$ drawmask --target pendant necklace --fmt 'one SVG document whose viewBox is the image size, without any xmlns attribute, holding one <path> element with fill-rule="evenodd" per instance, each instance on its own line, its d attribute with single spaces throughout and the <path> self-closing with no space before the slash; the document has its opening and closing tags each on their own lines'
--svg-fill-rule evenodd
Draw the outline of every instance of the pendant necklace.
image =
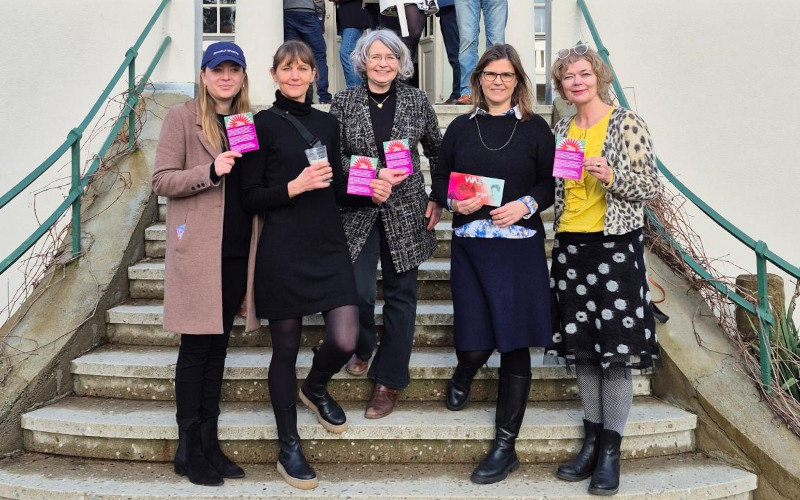
<svg viewBox="0 0 800 500">
<path fill-rule="evenodd" d="M 386 96 L 383 100 L 379 102 L 368 93 L 368 97 L 375 103 L 378 109 L 382 109 L 383 106 L 386 101 L 391 97 L 391 93 Z"/>
<path fill-rule="evenodd" d="M 520 120 L 519 119 L 515 120 L 515 124 L 507 141 L 503 145 L 498 148 L 491 148 L 487 146 L 482 137 L 480 127 L 478 121 L 479 116 L 475 116 L 475 121 L 480 141 L 487 150 L 492 151 L 498 151 L 504 149 L 511 141 L 513 137 L 518 124 Z"/>
</svg>

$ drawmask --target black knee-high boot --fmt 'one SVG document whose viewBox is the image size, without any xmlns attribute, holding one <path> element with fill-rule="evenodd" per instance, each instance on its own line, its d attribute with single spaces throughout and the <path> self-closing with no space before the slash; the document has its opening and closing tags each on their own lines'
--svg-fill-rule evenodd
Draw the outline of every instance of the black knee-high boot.
<svg viewBox="0 0 800 500">
<path fill-rule="evenodd" d="M 599 441 L 603 428 L 603 423 L 594 423 L 584 419 L 585 436 L 582 447 L 577 456 L 570 461 L 559 466 L 556 475 L 561 479 L 574 482 L 583 480 L 591 476 L 594 472 L 601 446 Z"/>
<path fill-rule="evenodd" d="M 601 435 L 599 456 L 588 491 L 593 495 L 610 496 L 618 492 L 620 472 L 620 451 L 622 436 L 618 433 L 608 429 L 604 429 Z"/>
<path fill-rule="evenodd" d="M 313 363 L 307 377 L 301 386 L 299 397 L 317 416 L 319 422 L 329 431 L 337 434 L 345 432 L 348 426 L 345 413 L 341 407 L 331 396 L 328 392 L 327 387 L 328 383 L 335 373 L 324 372 L 316 368 Z"/>
<path fill-rule="evenodd" d="M 173 462 L 175 473 L 181 476 L 185 475 L 192 483 L 207 486 L 218 486 L 223 484 L 223 478 L 206 458 L 202 450 L 202 442 L 200 434 L 200 424 L 198 420 L 192 421 L 179 421 L 179 442 Z"/>
<path fill-rule="evenodd" d="M 245 475 L 244 471 L 224 454 L 220 448 L 218 438 L 218 416 L 204 420 L 200 424 L 200 434 L 203 453 L 208 461 L 223 478 L 241 478 Z"/>
<path fill-rule="evenodd" d="M 487 455 L 472 473 L 471 481 L 480 484 L 489 484 L 501 481 L 519 467 L 519 462 L 515 449 L 515 441 L 518 435 L 527 405 L 531 379 L 529 375 L 525 377 L 506 373 L 501 368 L 498 390 L 498 397 L 496 415 L 496 436 L 492 447 Z"/>
<path fill-rule="evenodd" d="M 445 402 L 448 409 L 452 411 L 458 411 L 464 408 L 468 404 L 472 381 L 479 367 L 471 367 L 459 362 L 456 367 L 452 376 L 447 385 Z"/>
<path fill-rule="evenodd" d="M 280 450 L 277 465 L 277 470 L 287 483 L 293 487 L 306 490 L 315 488 L 319 485 L 314 469 L 307 463 L 300 446 L 300 440 L 297 429 L 296 405 L 292 403 L 289 407 L 280 409 L 273 407 L 276 420 Z"/>
</svg>

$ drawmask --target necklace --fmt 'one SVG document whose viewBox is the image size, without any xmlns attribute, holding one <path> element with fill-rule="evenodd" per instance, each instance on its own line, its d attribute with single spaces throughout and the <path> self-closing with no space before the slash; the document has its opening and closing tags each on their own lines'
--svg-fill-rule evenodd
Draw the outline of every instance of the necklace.
<svg viewBox="0 0 800 500">
<path fill-rule="evenodd" d="M 514 134 L 518 124 L 520 120 L 517 119 L 510 135 L 507 141 L 503 145 L 498 148 L 491 148 L 486 145 L 482 137 L 479 124 L 479 116 L 475 116 L 475 121 L 478 132 L 479 138 L 481 142 L 486 149 L 490 151 L 497 151 L 501 150 L 507 146 L 510 142 Z"/>
<path fill-rule="evenodd" d="M 378 108 L 378 109 L 382 109 L 383 106 L 386 101 L 391 97 L 391 93 L 386 96 L 383 100 L 379 102 L 368 93 L 368 97 L 375 103 Z"/>
</svg>

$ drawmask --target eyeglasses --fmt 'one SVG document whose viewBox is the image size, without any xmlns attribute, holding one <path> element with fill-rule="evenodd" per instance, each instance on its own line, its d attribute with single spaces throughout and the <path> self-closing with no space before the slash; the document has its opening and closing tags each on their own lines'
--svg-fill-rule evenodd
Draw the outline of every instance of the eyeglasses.
<svg viewBox="0 0 800 500">
<path fill-rule="evenodd" d="M 500 77 L 501 81 L 505 83 L 511 82 L 515 77 L 515 73 L 507 72 L 501 73 L 497 73 L 489 71 L 482 71 L 481 75 L 485 82 L 491 83 L 496 81 L 497 77 Z"/>
<path fill-rule="evenodd" d="M 574 53 L 579 56 L 583 55 L 587 53 L 589 49 L 589 45 L 585 43 L 580 43 L 572 47 L 559 50 L 556 54 L 559 59 L 565 59 L 569 57 L 570 53 Z"/>
<path fill-rule="evenodd" d="M 372 54 L 367 57 L 369 61 L 374 64 L 379 64 L 383 59 L 388 64 L 394 64 L 398 62 L 397 56 L 393 54 L 389 54 L 384 56 L 379 54 Z"/>
</svg>

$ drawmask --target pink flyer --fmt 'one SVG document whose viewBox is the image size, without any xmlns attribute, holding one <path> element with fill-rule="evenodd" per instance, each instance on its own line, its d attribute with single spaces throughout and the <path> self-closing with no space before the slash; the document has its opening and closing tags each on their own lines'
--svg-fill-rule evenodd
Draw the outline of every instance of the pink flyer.
<svg viewBox="0 0 800 500">
<path fill-rule="evenodd" d="M 583 174 L 583 163 L 585 152 L 585 140 L 568 138 L 559 135 L 556 139 L 556 148 L 553 169 L 553 176 L 569 179 L 581 179 Z"/>
<path fill-rule="evenodd" d="M 409 148 L 408 139 L 400 139 L 383 142 L 383 145 L 385 153 L 386 164 L 386 168 L 397 169 L 404 169 L 410 176 L 413 172 L 413 167 L 411 159 L 411 153 Z"/>
<path fill-rule="evenodd" d="M 253 118 L 253 114 L 251 112 L 229 115 L 224 118 L 229 144 L 230 150 L 242 153 L 259 149 Z"/>
<path fill-rule="evenodd" d="M 347 187 L 347 193 L 355 195 L 370 196 L 374 195 L 370 184 L 375 177 L 378 160 L 377 158 L 355 155 L 351 156 L 350 164 Z"/>
</svg>

